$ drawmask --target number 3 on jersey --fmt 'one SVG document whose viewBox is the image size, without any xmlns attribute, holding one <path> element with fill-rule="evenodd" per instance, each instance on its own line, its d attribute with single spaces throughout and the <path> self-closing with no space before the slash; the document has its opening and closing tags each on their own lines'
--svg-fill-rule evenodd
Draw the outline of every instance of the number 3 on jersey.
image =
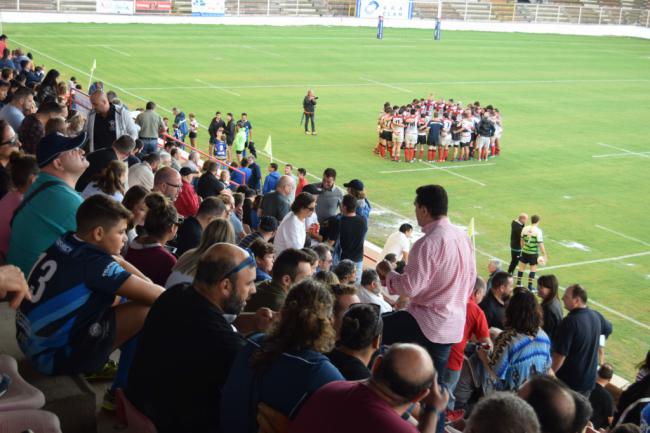
<svg viewBox="0 0 650 433">
<path fill-rule="evenodd" d="M 37 303 L 43 295 L 47 283 L 54 275 L 57 269 L 57 263 L 53 260 L 48 260 L 41 264 L 40 262 L 45 254 L 36 261 L 37 265 L 33 268 L 29 278 L 30 284 L 29 286 L 32 296 L 31 303 Z M 35 281 L 34 280 L 40 273 L 40 277 Z M 34 288 L 34 283 L 37 283 L 38 287 Z"/>
</svg>

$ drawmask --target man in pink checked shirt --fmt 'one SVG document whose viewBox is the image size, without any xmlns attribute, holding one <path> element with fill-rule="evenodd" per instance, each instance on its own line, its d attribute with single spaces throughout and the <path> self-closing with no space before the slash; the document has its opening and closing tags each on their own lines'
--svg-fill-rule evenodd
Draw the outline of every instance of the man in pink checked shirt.
<svg viewBox="0 0 650 433">
<path fill-rule="evenodd" d="M 441 185 L 427 185 L 418 187 L 414 204 L 417 221 L 425 235 L 415 242 L 411 250 L 405 270 L 401 275 L 391 270 L 387 262 L 378 264 L 378 272 L 385 275 L 386 286 L 391 294 L 397 294 L 411 299 L 407 309 L 383 316 L 384 320 L 383 343 L 410 342 L 420 344 L 430 353 L 440 378 L 444 377 L 451 346 L 462 339 L 466 316 L 466 305 L 476 279 L 476 267 L 473 247 L 470 239 L 466 232 L 450 223 L 447 216 L 448 204 L 447 193 Z"/>
</svg>

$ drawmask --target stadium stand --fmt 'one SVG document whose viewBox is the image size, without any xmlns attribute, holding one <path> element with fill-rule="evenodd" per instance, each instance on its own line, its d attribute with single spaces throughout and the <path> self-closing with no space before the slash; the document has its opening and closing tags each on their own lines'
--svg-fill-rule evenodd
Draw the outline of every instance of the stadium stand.
<svg viewBox="0 0 650 433">
<path fill-rule="evenodd" d="M 650 3 L 646 0 L 566 0 L 561 2 L 541 3 L 520 3 L 509 0 L 480 1 L 476 0 L 441 2 L 441 15 L 444 20 L 478 22 L 555 23 L 602 24 L 614 24 L 648 26 Z M 333 17 L 356 16 L 356 3 L 349 0 L 225 0 L 225 16 L 280 16 Z M 95 13 L 97 6 L 94 0 L 0 0 L 0 10 L 14 10 L 34 12 L 88 13 Z M 438 11 L 438 2 L 413 0 L 413 18 L 432 20 L 437 18 Z M 171 2 L 169 9 L 151 9 L 146 12 L 152 14 L 192 15 L 191 0 L 176 0 Z"/>
</svg>

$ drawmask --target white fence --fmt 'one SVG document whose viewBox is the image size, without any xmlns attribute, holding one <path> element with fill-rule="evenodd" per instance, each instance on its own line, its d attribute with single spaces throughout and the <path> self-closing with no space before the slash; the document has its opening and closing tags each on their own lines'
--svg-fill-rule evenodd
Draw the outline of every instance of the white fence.
<svg viewBox="0 0 650 433">
<path fill-rule="evenodd" d="M 624 7 L 601 7 L 596 5 L 582 6 L 574 4 L 541 4 L 489 3 L 468 1 L 464 2 L 429 2 L 415 1 L 414 6 L 414 17 L 428 19 L 434 19 L 439 15 L 444 20 L 453 20 L 475 22 L 488 22 L 495 21 L 504 22 L 574 24 L 592 24 L 603 25 L 607 24 L 620 25 L 630 25 L 650 27 L 650 10 Z"/>
<path fill-rule="evenodd" d="M 628 25 L 644 27 L 650 27 L 650 9 L 622 7 L 601 7 L 596 4 L 581 5 L 576 3 L 538 4 L 496 3 L 472 1 L 424 1 L 416 0 L 412 2 L 414 20 L 422 19 L 429 20 L 439 17 L 445 21 L 475 22 L 480 23 L 491 22 L 610 25 Z M 340 17 L 355 15 L 356 1 L 352 0 L 225 0 L 225 16 L 269 16 L 278 17 L 287 16 Z M 74 13 L 99 13 L 98 0 L 0 0 L 0 11 Z M 139 15 L 150 14 L 184 16 L 191 15 L 191 0 L 133 0 L 133 9 Z M 141 3 L 148 3 L 152 5 L 171 4 L 169 8 L 162 10 L 153 9 L 145 12 L 135 6 Z M 108 0 L 100 0 L 103 4 Z"/>
</svg>

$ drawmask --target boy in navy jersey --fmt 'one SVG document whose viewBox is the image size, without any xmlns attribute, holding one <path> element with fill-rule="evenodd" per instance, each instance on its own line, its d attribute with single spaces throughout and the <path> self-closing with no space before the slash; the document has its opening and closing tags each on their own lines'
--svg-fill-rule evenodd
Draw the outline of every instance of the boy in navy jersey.
<svg viewBox="0 0 650 433">
<path fill-rule="evenodd" d="M 154 284 L 132 265 L 117 256 L 126 241 L 126 230 L 132 214 L 120 204 L 103 195 L 95 195 L 83 202 L 76 213 L 77 231 L 66 233 L 44 252 L 35 263 L 28 279 L 32 299 L 23 301 L 16 315 L 16 332 L 19 346 L 37 370 L 47 375 L 90 373 L 101 370 L 112 352 L 137 334 L 142 326 L 150 306 L 164 289 Z M 127 298 L 127 302 L 119 303 L 117 296 Z"/>
</svg>

